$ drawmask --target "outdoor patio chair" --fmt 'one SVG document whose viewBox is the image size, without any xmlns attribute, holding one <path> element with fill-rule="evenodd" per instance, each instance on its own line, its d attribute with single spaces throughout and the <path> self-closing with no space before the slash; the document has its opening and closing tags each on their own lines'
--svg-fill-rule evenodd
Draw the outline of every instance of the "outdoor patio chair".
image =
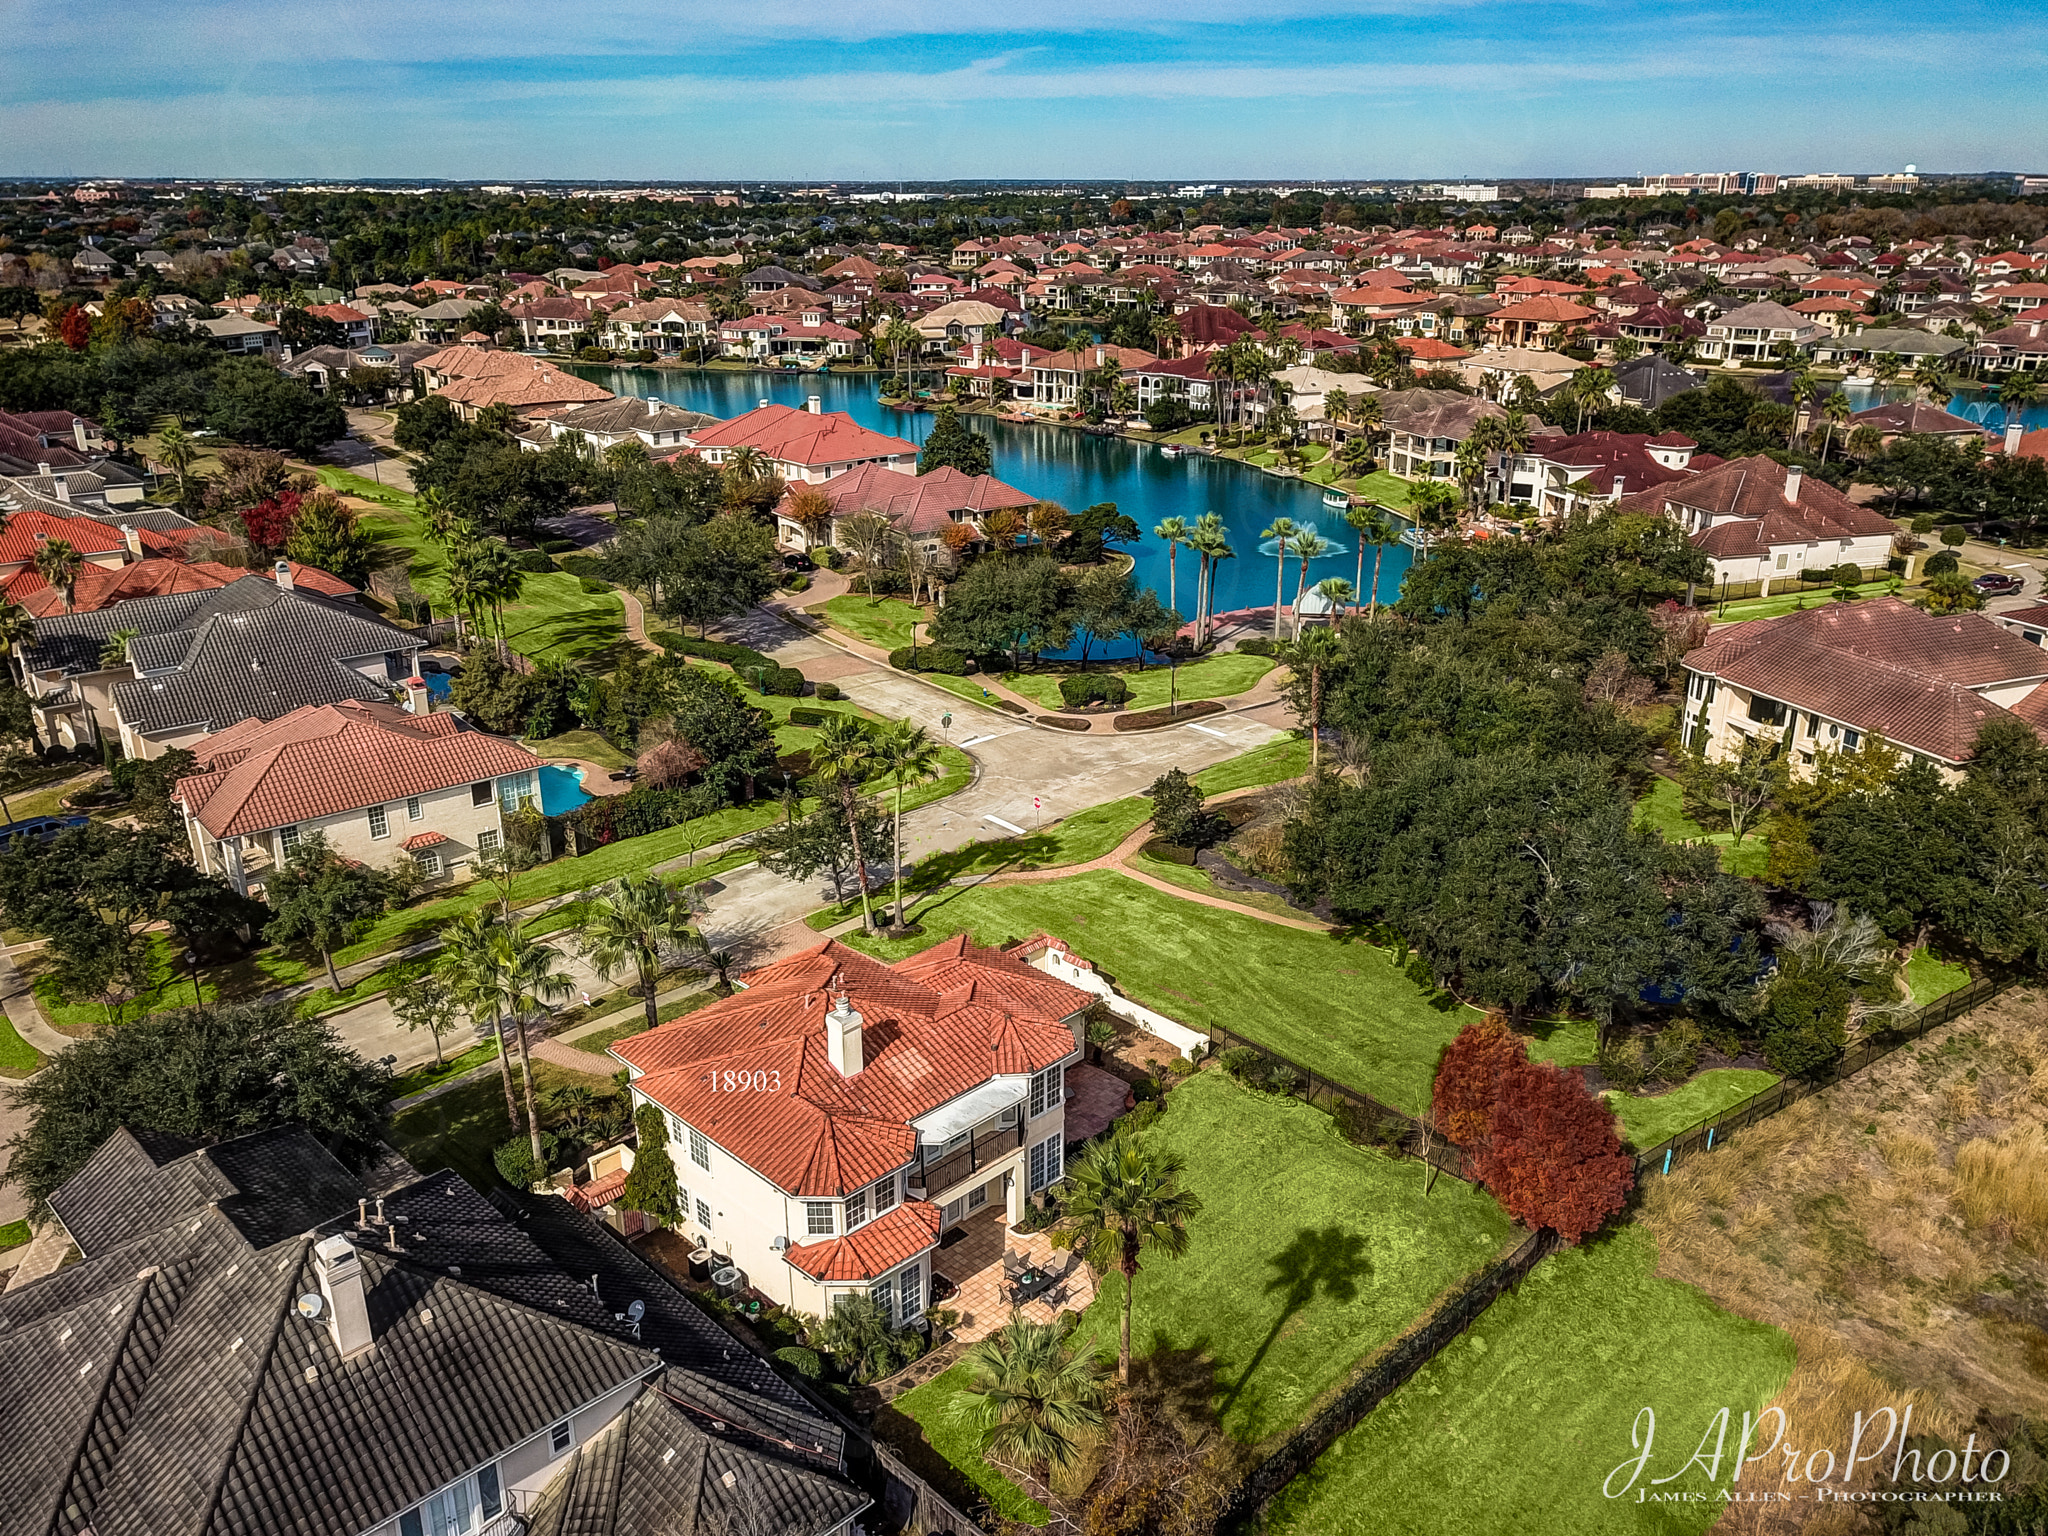
<svg viewBox="0 0 2048 1536">
<path fill-rule="evenodd" d="M 1030 1266 L 1025 1256 L 1006 1247 L 1002 1259 L 1002 1273 L 1006 1285 L 1013 1285 L 1019 1276 L 1026 1272 Z"/>
</svg>

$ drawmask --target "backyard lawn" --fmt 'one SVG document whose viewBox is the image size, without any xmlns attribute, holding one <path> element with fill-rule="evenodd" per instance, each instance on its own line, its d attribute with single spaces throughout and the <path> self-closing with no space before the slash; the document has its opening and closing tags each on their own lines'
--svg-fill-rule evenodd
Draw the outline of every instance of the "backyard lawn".
<svg viewBox="0 0 2048 1536">
<path fill-rule="evenodd" d="M 1644 1406 L 1656 1409 L 1655 1457 L 1635 1488 L 1680 1470 L 1719 1409 L 1729 1408 L 1731 1452 L 1743 1412 L 1756 1412 L 1786 1383 L 1795 1359 L 1792 1341 L 1777 1329 L 1723 1312 L 1695 1288 L 1655 1277 L 1656 1245 L 1645 1228 L 1630 1226 L 1544 1260 L 1460 1337 L 1341 1439 L 1276 1499 L 1266 1528 L 1281 1536 L 1458 1536 L 1475 1531 L 1513 1531 L 1525 1536 L 1692 1536 L 1708 1529 L 1727 1506 L 1716 1500 L 1637 1505 L 1633 1491 L 1608 1499 L 1601 1490 L 1610 1469 L 1635 1459 L 1630 1430 Z M 1695 1469 L 1654 1492 L 1705 1493 L 1710 1486 Z"/>
<path fill-rule="evenodd" d="M 1748 832 L 1739 846 L 1730 832 L 1710 832 L 1684 812 L 1682 788 L 1673 780 L 1659 776 L 1649 791 L 1635 805 L 1636 824 L 1650 826 L 1660 832 L 1669 843 L 1708 843 L 1718 850 L 1722 868 L 1725 872 L 1751 878 L 1762 878 L 1768 865 L 1770 843 L 1765 826 Z"/>
<path fill-rule="evenodd" d="M 1049 1518 L 1049 1511 L 981 1457 L 980 1433 L 964 1415 L 969 1400 L 963 1395 L 972 1378 L 967 1364 L 960 1363 L 894 1400 L 891 1407 L 916 1422 L 933 1451 L 961 1472 L 1004 1519 L 1042 1526 Z"/>
<path fill-rule="evenodd" d="M 1939 959 L 1924 947 L 1913 952 L 1904 969 L 1904 977 L 1915 1007 L 1924 1007 L 1970 982 L 1969 972 L 1963 964 Z"/>
<path fill-rule="evenodd" d="M 1221 1026 L 1413 1114 L 1426 1104 L 1439 1050 L 1476 1011 L 1451 1003 L 1440 1008 L 1395 966 L 1389 953 L 1365 943 L 1281 926 L 1176 899 L 1115 872 L 1103 870 L 1038 883 L 948 889 L 922 899 L 912 910 L 924 933 L 900 941 L 855 934 L 845 942 L 890 961 L 963 931 L 991 945 L 1047 930 L 1101 967 L 1124 993 L 1194 1028 Z"/>
<path fill-rule="evenodd" d="M 1639 1150 L 1653 1147 L 1670 1136 L 1689 1129 L 1773 1086 L 1780 1079 L 1771 1072 L 1756 1069 L 1718 1068 L 1704 1071 L 1676 1088 L 1657 1096 L 1643 1097 L 1613 1093 L 1606 1095 L 1622 1126 L 1623 1140 L 1632 1148 Z"/>
<path fill-rule="evenodd" d="M 1811 588 L 1803 591 L 1740 599 L 1711 607 L 1714 621 L 1729 623 L 1780 616 L 1790 612 L 1822 606 L 1832 601 L 1829 588 Z M 1863 583 L 1856 588 L 1859 597 L 1866 598 L 1892 592 L 1892 579 Z M 1711 594 L 1701 596 L 1702 607 L 1711 605 Z M 1912 597 L 1910 591 L 1901 596 Z"/>
<path fill-rule="evenodd" d="M 914 626 L 927 617 L 925 610 L 901 599 L 848 593 L 808 610 L 813 613 L 822 612 L 832 625 L 861 640 L 887 651 L 911 645 Z"/>
<path fill-rule="evenodd" d="M 1177 697 L 1182 701 L 1225 697 L 1245 692 L 1275 667 L 1272 659 L 1238 652 L 1230 652 L 1178 667 Z M 1169 701 L 1172 669 L 1162 664 L 1147 666 L 1143 671 L 1123 670 L 1120 663 L 1118 670 L 1131 691 L 1125 709 L 1138 710 L 1165 706 Z M 1048 709 L 1060 708 L 1059 673 L 1003 674 L 1005 684 L 1021 695 L 1038 701 Z"/>
<path fill-rule="evenodd" d="M 512 1134 L 506 1115 L 502 1079 L 495 1071 L 459 1085 L 440 1096 L 393 1117 L 388 1137 L 396 1150 L 423 1173 L 451 1167 L 479 1191 L 488 1191 L 499 1183 L 491 1151 Z M 580 1084 L 608 1095 L 613 1089 L 610 1075 L 595 1060 L 592 1073 L 570 1072 L 542 1060 L 534 1063 L 536 1097 L 556 1087 Z M 515 1056 L 512 1066 L 515 1096 L 520 1090 L 520 1070 Z"/>
<path fill-rule="evenodd" d="M 1364 1358 L 1405 1330 L 1443 1291 L 1502 1252 L 1512 1241 L 1511 1224 L 1492 1198 L 1442 1177 L 1426 1195 L 1423 1165 L 1352 1146 L 1339 1137 L 1329 1116 L 1311 1106 L 1251 1091 L 1213 1069 L 1190 1080 L 1168 1096 L 1166 1114 L 1143 1136 L 1185 1159 L 1184 1185 L 1202 1198 L 1184 1258 L 1147 1260 L 1137 1283 L 1133 1322 L 1134 1354 L 1191 1351 L 1211 1368 L 1214 1405 L 1224 1428 L 1242 1443 L 1255 1444 L 1292 1428 Z M 976 1443 L 960 1419 L 963 1384 L 941 1377 L 894 1405 L 924 1426 L 933 1447 L 975 1477 Z M 1082 1318 L 1074 1339 L 1113 1361 L 1121 1315 L 1121 1277 L 1112 1274 Z"/>
</svg>

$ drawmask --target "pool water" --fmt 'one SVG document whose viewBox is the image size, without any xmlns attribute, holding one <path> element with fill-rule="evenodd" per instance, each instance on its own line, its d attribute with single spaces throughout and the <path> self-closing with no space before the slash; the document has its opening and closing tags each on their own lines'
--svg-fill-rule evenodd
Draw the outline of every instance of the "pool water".
<svg viewBox="0 0 2048 1536">
<path fill-rule="evenodd" d="M 426 671 L 421 674 L 426 685 L 430 698 L 439 704 L 448 702 L 452 694 L 452 675 L 441 671 Z"/>
<path fill-rule="evenodd" d="M 572 766 L 547 763 L 538 770 L 542 813 L 551 816 L 563 814 L 588 802 L 592 797 L 582 787 L 583 770 Z"/>
</svg>

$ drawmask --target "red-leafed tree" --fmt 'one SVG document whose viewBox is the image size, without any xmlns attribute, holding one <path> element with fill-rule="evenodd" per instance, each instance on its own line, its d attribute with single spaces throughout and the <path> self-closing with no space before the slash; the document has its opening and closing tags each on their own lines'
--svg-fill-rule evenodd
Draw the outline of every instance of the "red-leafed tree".
<svg viewBox="0 0 2048 1536">
<path fill-rule="evenodd" d="M 282 550 L 288 541 L 302 501 L 300 492 L 286 491 L 274 497 L 266 498 L 240 510 L 239 515 L 247 538 L 253 549 L 268 555 Z"/>
<path fill-rule="evenodd" d="M 1472 1170 L 1517 1222 L 1533 1230 L 1548 1227 L 1567 1245 L 1574 1245 L 1623 1208 L 1634 1181 L 1634 1159 L 1622 1148 L 1612 1110 L 1588 1088 L 1580 1075 L 1549 1063 L 1524 1062 L 1511 1066 L 1501 1080 L 1491 1109 L 1488 1133 L 1473 1155 Z"/>
<path fill-rule="evenodd" d="M 1492 1108 L 1501 1080 L 1510 1068 L 1527 1062 L 1526 1046 L 1498 1014 L 1490 1014 L 1482 1020 L 1466 1026 L 1444 1051 L 1439 1062 L 1433 1092 L 1434 1123 L 1443 1136 L 1458 1147 L 1470 1149 L 1484 1142 L 1490 1125 Z"/>
<path fill-rule="evenodd" d="M 65 309 L 58 322 L 58 334 L 64 345 L 74 352 L 83 352 L 87 347 L 92 336 L 93 318 L 81 306 L 74 304 Z"/>
</svg>

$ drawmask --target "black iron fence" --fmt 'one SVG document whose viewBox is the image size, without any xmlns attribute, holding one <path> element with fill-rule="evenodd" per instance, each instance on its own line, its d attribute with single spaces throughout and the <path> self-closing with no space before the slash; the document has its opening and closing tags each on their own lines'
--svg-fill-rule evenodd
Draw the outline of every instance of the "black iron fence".
<svg viewBox="0 0 2048 1536">
<path fill-rule="evenodd" d="M 1411 1328 L 1368 1359 L 1328 1403 L 1275 1450 L 1258 1461 L 1234 1490 L 1222 1528 L 1248 1519 L 1381 1402 L 1477 1320 L 1501 1294 L 1519 1282 L 1555 1245 L 1555 1235 L 1546 1231 L 1527 1236 L 1515 1250 L 1468 1278 Z"/>
<path fill-rule="evenodd" d="M 1639 1179 L 1650 1173 L 1667 1173 L 1688 1159 L 1709 1150 L 1733 1132 L 1760 1121 L 1809 1096 L 1858 1073 L 1876 1061 L 1997 996 L 2013 983 L 2002 979 L 1980 978 L 1924 1007 L 1897 1026 L 1869 1034 L 1852 1045 L 1825 1073 L 1802 1079 L 1786 1079 L 1723 1112 L 1702 1121 L 1637 1155 L 1636 1172 Z"/>
</svg>

